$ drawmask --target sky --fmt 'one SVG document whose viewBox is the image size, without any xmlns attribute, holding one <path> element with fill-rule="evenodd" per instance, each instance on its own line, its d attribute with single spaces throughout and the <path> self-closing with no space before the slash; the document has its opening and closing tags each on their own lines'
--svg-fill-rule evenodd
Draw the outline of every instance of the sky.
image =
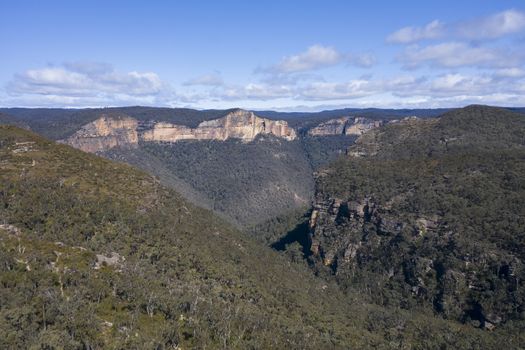
<svg viewBox="0 0 525 350">
<path fill-rule="evenodd" d="M 41 1 L 0 1 L 0 107 L 93 107 L 138 105 L 199 108 L 227 108 L 270 109 L 288 111 L 308 111 L 346 107 L 417 108 L 458 107 L 474 103 L 507 106 L 525 106 L 525 0 L 357 1 L 340 0 L 195 1 L 96 1 Z"/>
</svg>

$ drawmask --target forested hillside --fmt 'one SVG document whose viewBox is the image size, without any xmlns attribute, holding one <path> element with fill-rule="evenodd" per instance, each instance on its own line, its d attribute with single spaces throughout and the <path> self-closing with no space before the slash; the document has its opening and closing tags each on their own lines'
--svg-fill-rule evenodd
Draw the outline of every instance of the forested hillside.
<svg viewBox="0 0 525 350">
<path fill-rule="evenodd" d="M 517 337 L 525 325 L 525 182 L 525 116 L 497 108 L 481 106 L 471 106 L 447 113 L 438 119 L 410 120 L 388 125 L 365 134 L 348 150 L 348 155 L 322 170 L 317 179 L 317 192 L 311 220 L 311 258 L 319 272 L 333 274 L 342 288 L 359 288 L 381 305 L 394 305 L 408 309 L 424 307 L 442 317 L 489 330 L 502 327 L 513 330 Z"/>
<path fill-rule="evenodd" d="M 166 183 L 181 191 L 187 196 L 196 200 L 199 205 L 207 207 L 223 215 L 236 224 L 243 226 L 249 226 L 269 219 L 286 211 L 309 205 L 313 192 L 313 180 L 311 167 L 299 141 L 290 142 L 269 136 L 260 138 L 250 143 L 244 143 L 238 140 L 216 141 L 189 141 L 177 143 L 145 143 L 137 150 L 115 150 L 105 153 L 108 157 L 133 164 L 156 175 Z"/>
<path fill-rule="evenodd" d="M 235 225 L 245 228 L 262 223 L 277 216 L 292 212 L 309 204 L 313 196 L 313 174 L 317 168 L 334 160 L 343 153 L 356 139 L 356 135 L 308 136 L 305 131 L 321 122 L 353 113 L 361 113 L 375 120 L 388 120 L 416 114 L 423 116 L 438 114 L 442 110 L 416 110 L 345 109 L 305 114 L 264 112 L 272 119 L 283 118 L 290 121 L 299 133 L 299 138 L 291 142 L 265 136 L 248 143 L 233 139 L 222 141 L 211 141 L 207 140 L 193 141 L 142 143 L 137 147 L 122 146 L 100 151 L 99 155 L 130 164 L 158 177 L 164 185 L 171 187 L 195 204 L 212 210 Z M 139 124 L 138 133 L 158 122 L 168 122 L 195 128 L 202 121 L 223 117 L 233 110 L 196 110 L 179 108 L 127 107 L 113 108 L 83 109 L 30 109 L 18 108 L 0 109 L 7 114 L 0 116 L 0 123 L 11 124 L 30 129 L 44 136 L 57 140 L 64 140 L 73 135 L 79 130 L 102 116 L 109 118 L 131 118 Z"/>
<path fill-rule="evenodd" d="M 126 166 L 111 162 L 43 139 L 20 129 L 0 127 L 1 192 L 0 265 L 0 348 L 7 348 L 128 348 L 211 347 L 232 348 L 293 346 L 314 348 L 334 344 L 339 347 L 352 342 L 360 343 L 364 341 L 353 329 L 353 321 L 344 319 L 347 312 L 341 312 L 336 290 L 309 276 L 305 270 L 291 266 L 269 249 L 255 243 L 208 211 L 194 207 L 175 193 L 161 186 L 150 176 Z M 322 296 L 329 293 L 336 299 L 323 300 Z"/>
<path fill-rule="evenodd" d="M 242 234 L 208 211 L 194 207 L 174 192 L 158 184 L 152 177 L 134 169 L 48 141 L 29 132 L 12 127 L 0 127 L 0 218 L 0 348 L 130 349 L 157 348 L 290 349 L 351 348 L 458 348 L 467 349 L 494 348 L 504 340 L 507 347 L 515 347 L 520 341 L 502 329 L 491 333 L 426 316 L 415 309 L 407 312 L 394 308 L 388 309 L 368 304 L 369 297 L 348 291 L 344 297 L 333 284 L 313 277 L 303 265 L 293 263 Z"/>
</svg>

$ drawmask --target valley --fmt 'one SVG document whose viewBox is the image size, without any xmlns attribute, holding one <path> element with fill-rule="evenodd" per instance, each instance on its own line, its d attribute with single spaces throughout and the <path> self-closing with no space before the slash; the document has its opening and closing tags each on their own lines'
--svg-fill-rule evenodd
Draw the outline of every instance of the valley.
<svg viewBox="0 0 525 350">
<path fill-rule="evenodd" d="M 0 1 L 1 62 L 0 67 L 0 350 L 521 350 L 525 350 L 525 4 L 523 0 L 489 1 L 206 1 L 23 1 Z"/>
<path fill-rule="evenodd" d="M 162 183 L 173 188 L 197 205 L 213 210 L 224 218 L 238 226 L 246 229 L 271 219 L 276 216 L 309 206 L 314 192 L 314 182 L 313 173 L 318 166 L 334 159 L 346 150 L 360 134 L 383 123 L 377 115 L 366 118 L 343 117 L 352 127 L 329 129 L 324 123 L 331 125 L 340 119 L 330 119 L 331 114 L 315 114 L 311 117 L 319 119 L 317 128 L 303 120 L 298 124 L 294 115 L 281 119 L 270 119 L 261 117 L 252 112 L 237 109 L 221 111 L 200 111 L 154 108 L 131 107 L 111 109 L 70 111 L 5 110 L 7 122 L 13 118 L 44 135 L 81 150 L 133 165 L 158 177 Z M 56 125 L 60 125 L 59 129 L 66 129 L 68 133 L 56 134 Z M 391 119 L 387 112 L 383 118 Z M 314 131 L 323 128 L 323 133 Z M 70 123 L 75 127 L 67 128 Z"/>
<path fill-rule="evenodd" d="M 493 348 L 503 340 L 513 349 L 523 342 L 524 264 L 523 180 L 525 117 L 509 110 L 483 106 L 472 106 L 447 112 L 436 118 L 404 116 L 326 118 L 322 121 L 298 123 L 292 118 L 268 121 L 251 112 L 236 110 L 215 113 L 221 117 L 204 120 L 147 116 L 119 111 L 79 111 L 79 117 L 55 115 L 47 122 L 8 114 L 0 115 L 0 121 L 30 129 L 48 130 L 58 144 L 16 126 L 0 126 L 1 205 L 2 283 L 4 345 L 44 343 L 51 347 L 66 343 L 70 346 L 113 347 L 117 344 L 159 346 L 239 348 L 253 347 L 332 348 L 432 348 L 449 347 L 461 349 Z M 57 135 L 56 123 L 77 126 Z M 64 327 L 67 319 L 76 320 L 72 331 Z"/>
</svg>

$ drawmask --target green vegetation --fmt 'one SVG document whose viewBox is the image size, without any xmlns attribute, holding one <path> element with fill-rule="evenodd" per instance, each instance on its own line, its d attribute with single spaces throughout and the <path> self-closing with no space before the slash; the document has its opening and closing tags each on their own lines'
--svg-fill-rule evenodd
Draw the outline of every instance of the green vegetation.
<svg viewBox="0 0 525 350">
<path fill-rule="evenodd" d="M 412 120 L 387 126 L 364 135 L 348 153 L 365 155 L 342 158 L 322 171 L 317 182 L 317 201 L 323 209 L 313 237 L 320 245 L 320 253 L 313 258 L 320 273 L 334 274 L 339 284 L 353 293 L 356 288 L 371 296 L 376 303 L 389 307 L 398 306 L 407 309 L 422 307 L 447 319 L 453 319 L 486 329 L 503 328 L 518 338 L 525 326 L 525 186 L 525 117 L 502 109 L 479 106 L 471 106 L 444 115 L 436 120 Z M 333 207 L 336 199 L 340 206 Z"/>
<path fill-rule="evenodd" d="M 313 194 L 313 170 L 341 156 L 349 146 L 355 142 L 355 137 L 347 136 L 305 137 L 297 141 L 290 142 L 269 136 L 259 136 L 254 142 L 246 143 L 233 139 L 222 141 L 185 141 L 174 143 L 142 143 L 138 149 L 113 149 L 104 153 L 105 157 L 133 165 L 158 177 L 163 184 L 176 190 L 197 205 L 210 209 L 229 221 L 245 229 L 285 215 L 292 215 L 297 210 L 309 205 Z"/>
<path fill-rule="evenodd" d="M 0 348 L 69 349 L 215 348 L 232 349 L 287 348 L 296 349 L 347 348 L 402 349 L 440 349 L 521 348 L 525 342 L 524 235 L 524 117 L 499 109 L 472 107 L 450 113 L 437 120 L 409 121 L 388 126 L 365 135 L 349 151 L 367 155 L 363 157 L 342 156 L 319 173 L 316 203 L 323 204 L 313 239 L 321 246 L 320 254 L 311 256 L 308 223 L 310 212 L 304 205 L 287 206 L 286 195 L 308 189 L 312 165 L 319 166 L 346 145 L 349 139 L 324 138 L 287 142 L 264 137 L 249 145 L 234 141 L 147 145 L 131 151 L 116 150 L 106 156 L 141 166 L 171 187 L 182 188 L 195 202 L 213 199 L 211 208 L 225 212 L 230 210 L 252 236 L 242 233 L 207 210 L 196 207 L 146 173 L 56 144 L 19 128 L 0 126 Z M 275 185 L 274 179 L 281 181 L 267 201 L 256 192 Z M 354 206 L 366 202 L 361 215 Z M 314 277 L 311 268 L 324 278 Z"/>
<path fill-rule="evenodd" d="M 455 323 L 428 317 L 416 310 L 408 312 L 366 304 L 369 298 L 350 293 L 342 295 L 336 286 L 313 277 L 306 267 L 262 246 L 205 210 L 194 207 L 173 192 L 159 185 L 152 177 L 124 165 L 118 164 L 53 143 L 23 130 L 11 127 L 0 127 L 0 215 L 2 222 L 0 229 L 0 348 L 91 349 L 195 348 L 256 349 L 278 348 L 305 349 L 337 348 L 412 349 L 450 348 L 467 349 L 494 348 L 504 340 L 510 348 L 519 341 L 510 333 L 500 330 L 489 333 Z"/>
<path fill-rule="evenodd" d="M 133 165 L 158 177 L 163 184 L 176 190 L 197 205 L 210 209 L 229 221 L 243 228 L 248 228 L 279 216 L 288 215 L 310 204 L 313 193 L 313 170 L 337 158 L 356 140 L 353 136 L 305 137 L 296 141 L 290 142 L 269 136 L 260 136 L 254 142 L 246 143 L 232 139 L 224 141 L 185 141 L 174 143 L 142 143 L 138 149 L 114 149 L 104 153 L 105 157 Z"/>
<path fill-rule="evenodd" d="M 245 231 L 250 235 L 264 244 L 270 246 L 284 238 L 289 233 L 295 230 L 299 226 L 303 225 L 309 219 L 310 211 L 309 207 L 306 206 L 289 212 L 287 212 L 255 225 L 247 228 Z"/>
<path fill-rule="evenodd" d="M 344 155 L 348 147 L 352 146 L 357 138 L 356 136 L 342 135 L 334 136 L 327 136 L 323 137 L 317 136 L 305 136 L 302 140 L 303 146 L 311 165 L 314 170 L 318 169 L 322 166 L 330 163 L 342 155 Z"/>
<path fill-rule="evenodd" d="M 425 115 L 435 115 L 439 110 L 369 110 L 345 109 L 313 113 L 266 113 L 269 117 L 286 119 L 299 131 L 300 139 L 291 143 L 271 137 L 261 137 L 255 142 L 246 144 L 234 139 L 224 142 L 202 141 L 178 142 L 174 144 L 143 144 L 137 149 L 113 149 L 104 153 L 105 157 L 130 164 L 158 177 L 164 185 L 171 187 L 193 203 L 211 210 L 238 226 L 244 228 L 252 226 L 293 211 L 310 203 L 313 192 L 313 171 L 337 158 L 356 140 L 353 136 L 307 137 L 306 132 L 309 128 L 329 119 L 355 113 L 375 119 L 387 119 L 414 114 Z M 66 138 L 84 125 L 105 114 L 115 117 L 126 115 L 144 122 L 164 121 L 196 127 L 202 121 L 221 117 L 232 110 L 208 110 L 202 111 L 180 108 L 123 107 L 96 109 L 28 109 L 20 108 L 0 109 L 7 114 L 0 115 L 0 122 L 29 128 L 43 136 L 57 140 Z"/>
<path fill-rule="evenodd" d="M 199 204 L 222 214 L 230 221 L 241 226 L 250 226 L 281 214 L 309 204 L 313 190 L 313 180 L 310 166 L 299 142 L 289 142 L 273 137 L 258 137 L 254 142 L 244 143 L 238 140 L 214 141 L 191 141 L 172 143 L 143 143 L 139 150 L 113 150 L 107 154 L 110 158 L 128 162 L 156 175 L 167 185 L 177 189 L 187 197 Z"/>
<path fill-rule="evenodd" d="M 152 177 L 127 167 L 50 142 L 18 129 L 3 126 L 0 130 L 0 163 L 2 167 L 0 202 L 0 215 L 5 223 L 1 232 L 0 269 L 0 348 L 11 348 L 166 348 L 175 346 L 205 348 L 263 348 L 287 346 L 297 348 L 343 347 L 347 344 L 363 344 L 362 334 L 354 333 L 353 320 L 346 320 L 346 312 L 340 312 L 342 300 L 333 286 L 326 287 L 299 267 L 294 268 L 270 250 L 262 247 L 207 211 L 194 207 L 174 193 L 162 187 Z M 96 270 L 96 254 L 111 257 L 115 251 L 124 259 Z M 333 298 L 322 298 L 330 292 Z"/>
</svg>

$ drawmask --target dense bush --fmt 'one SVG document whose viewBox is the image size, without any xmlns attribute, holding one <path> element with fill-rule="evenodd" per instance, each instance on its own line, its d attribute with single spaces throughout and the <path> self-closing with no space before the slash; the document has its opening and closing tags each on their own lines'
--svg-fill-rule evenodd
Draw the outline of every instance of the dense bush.
<svg viewBox="0 0 525 350">
<path fill-rule="evenodd" d="M 142 143 L 140 150 L 114 150 L 106 155 L 112 158 L 129 162 L 155 174 L 168 185 L 179 190 L 199 204 L 222 214 L 231 221 L 242 226 L 247 226 L 262 222 L 280 214 L 309 204 L 313 191 L 312 170 L 299 141 L 290 142 L 271 136 L 265 137 L 259 136 L 255 141 L 247 143 L 232 139 L 224 141 L 191 141 L 172 143 Z"/>
<path fill-rule="evenodd" d="M 284 258 L 256 243 L 207 211 L 192 206 L 175 193 L 162 187 L 151 177 L 134 169 L 43 140 L 24 131 L 2 127 L 0 131 L 0 216 L 4 222 L 0 232 L 0 348 L 167 348 L 177 346 L 203 348 L 263 348 L 289 346 L 296 348 L 345 347 L 348 343 L 364 344 L 364 338 L 357 333 L 341 308 L 342 298 L 334 287 L 323 290 L 323 282 L 311 277 L 304 268 L 290 266 Z M 114 252 L 123 258 L 113 265 L 103 264 L 96 270 L 97 253 L 110 258 Z M 332 293 L 333 299 L 322 300 L 324 293 Z"/>
<path fill-rule="evenodd" d="M 320 241 L 321 251 L 317 266 L 322 272 L 321 261 L 328 262 L 330 271 L 344 288 L 359 288 L 381 305 L 395 305 L 405 308 L 423 307 L 448 319 L 454 319 L 481 327 L 490 328 L 507 324 L 516 333 L 525 323 L 525 206 L 525 117 L 502 109 L 474 106 L 448 113 L 436 120 L 413 120 L 387 126 L 364 135 L 348 152 L 354 156 L 342 158 L 322 171 L 317 183 L 317 200 L 329 207 L 319 221 L 314 240 Z M 352 208 L 361 203 L 365 206 L 362 214 Z M 331 209 L 336 200 L 341 204 L 336 213 Z"/>
<path fill-rule="evenodd" d="M 403 348 L 451 348 L 466 349 L 493 348 L 503 341 L 511 348 L 521 340 L 501 329 L 489 334 L 451 322 L 428 317 L 416 310 L 409 312 L 369 305 L 367 297 L 349 292 L 345 298 L 334 284 L 315 279 L 301 263 L 296 264 L 240 233 L 208 211 L 196 208 L 171 191 L 159 185 L 152 177 L 128 167 L 49 142 L 19 129 L 0 126 L 0 215 L 2 219 L 0 231 L 0 348 L 134 349 L 193 348 L 255 349 L 280 348 L 305 349 L 338 348 Z"/>
</svg>

